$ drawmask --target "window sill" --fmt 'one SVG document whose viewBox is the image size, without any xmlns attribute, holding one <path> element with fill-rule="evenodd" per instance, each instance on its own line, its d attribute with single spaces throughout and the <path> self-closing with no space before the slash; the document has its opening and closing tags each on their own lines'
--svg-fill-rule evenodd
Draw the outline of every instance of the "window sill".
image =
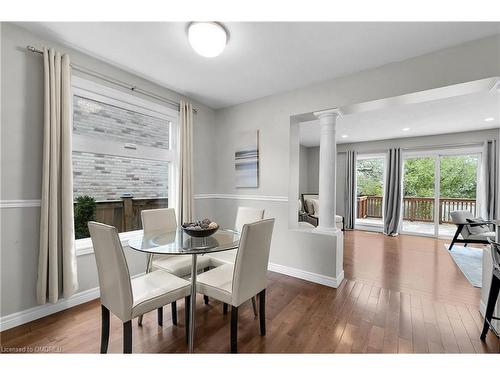
<svg viewBox="0 0 500 375">
<path fill-rule="evenodd" d="M 81 256 L 89 254 L 93 254 L 94 250 L 93 249 L 91 238 L 87 238 L 75 240 L 76 257 Z M 142 230 L 131 231 L 127 232 L 119 233 L 119 237 L 122 244 L 122 246 L 127 246 L 129 240 L 142 234 Z"/>
</svg>

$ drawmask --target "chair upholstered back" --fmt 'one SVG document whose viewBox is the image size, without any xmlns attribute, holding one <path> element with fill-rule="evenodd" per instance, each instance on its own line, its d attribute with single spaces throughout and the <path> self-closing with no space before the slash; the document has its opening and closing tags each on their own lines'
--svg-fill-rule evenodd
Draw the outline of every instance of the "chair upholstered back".
<svg viewBox="0 0 500 375">
<path fill-rule="evenodd" d="M 311 193 L 305 194 L 305 193 L 301 195 L 302 202 L 304 209 L 305 212 L 311 215 L 315 214 L 314 213 L 313 200 L 319 200 L 319 194 L 315 193 L 316 194 Z"/>
<path fill-rule="evenodd" d="M 467 219 L 471 219 L 475 217 L 473 215 L 471 212 L 464 210 L 459 210 L 455 211 L 452 211 L 450 214 L 453 223 L 458 224 L 467 223 Z M 464 239 L 467 239 L 471 234 L 467 225 L 466 225 L 461 229 L 461 234 Z"/>
<path fill-rule="evenodd" d="M 133 297 L 130 276 L 128 267 L 120 240 L 117 231 L 115 227 L 95 222 L 89 222 L 88 225 L 92 241 L 98 272 L 100 291 L 101 304 L 105 306 L 123 321 L 127 321 L 131 319 L 131 314 L 133 302 Z"/>
<path fill-rule="evenodd" d="M 142 227 L 143 225 L 144 234 L 146 234 L 157 231 L 162 231 L 169 232 L 177 230 L 177 222 L 174 208 L 162 208 L 158 209 L 145 210 L 141 211 Z"/>
<path fill-rule="evenodd" d="M 236 230 L 241 233 L 244 224 L 252 223 L 258 221 L 262 220 L 264 216 L 264 209 L 255 208 L 249 207 L 238 207 L 235 225 Z"/>
<path fill-rule="evenodd" d="M 272 235 L 274 224 L 274 218 L 243 225 L 241 236 L 240 243 L 235 262 L 232 285 L 232 306 L 238 306 L 254 296 L 267 287 L 267 273 Z"/>
</svg>

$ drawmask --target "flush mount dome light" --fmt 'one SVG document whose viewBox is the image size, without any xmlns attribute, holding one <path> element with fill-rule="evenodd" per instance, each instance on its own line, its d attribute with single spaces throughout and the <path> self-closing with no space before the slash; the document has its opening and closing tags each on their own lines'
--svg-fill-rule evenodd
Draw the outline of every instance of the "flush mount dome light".
<svg viewBox="0 0 500 375">
<path fill-rule="evenodd" d="M 222 25 L 216 22 L 193 22 L 188 25 L 188 39 L 191 46 L 197 53 L 205 57 L 214 57 L 219 55 L 224 49 L 227 43 L 228 37 L 228 33 Z"/>
</svg>

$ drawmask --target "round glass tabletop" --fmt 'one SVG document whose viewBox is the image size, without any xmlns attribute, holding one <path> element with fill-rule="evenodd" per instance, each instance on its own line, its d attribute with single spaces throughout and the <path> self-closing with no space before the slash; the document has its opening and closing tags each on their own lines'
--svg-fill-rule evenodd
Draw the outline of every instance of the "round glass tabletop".
<svg viewBox="0 0 500 375">
<path fill-rule="evenodd" d="M 200 254 L 225 251 L 238 248 L 240 236 L 237 231 L 220 229 L 214 234 L 208 237 L 193 237 L 187 234 L 179 228 L 175 231 L 169 232 L 152 232 L 146 235 L 139 236 L 128 241 L 128 245 L 133 249 L 144 252 L 158 254 L 169 254 L 173 255 L 188 254 Z"/>
</svg>

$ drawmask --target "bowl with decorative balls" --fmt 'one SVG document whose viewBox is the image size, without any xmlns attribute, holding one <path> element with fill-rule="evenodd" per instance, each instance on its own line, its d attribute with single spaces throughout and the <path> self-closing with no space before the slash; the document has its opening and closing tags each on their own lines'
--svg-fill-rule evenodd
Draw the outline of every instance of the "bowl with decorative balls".
<svg viewBox="0 0 500 375">
<path fill-rule="evenodd" d="M 193 237 L 207 237 L 213 235 L 219 229 L 219 225 L 211 220 L 207 218 L 206 219 L 182 224 L 182 230 L 187 234 Z"/>
</svg>

